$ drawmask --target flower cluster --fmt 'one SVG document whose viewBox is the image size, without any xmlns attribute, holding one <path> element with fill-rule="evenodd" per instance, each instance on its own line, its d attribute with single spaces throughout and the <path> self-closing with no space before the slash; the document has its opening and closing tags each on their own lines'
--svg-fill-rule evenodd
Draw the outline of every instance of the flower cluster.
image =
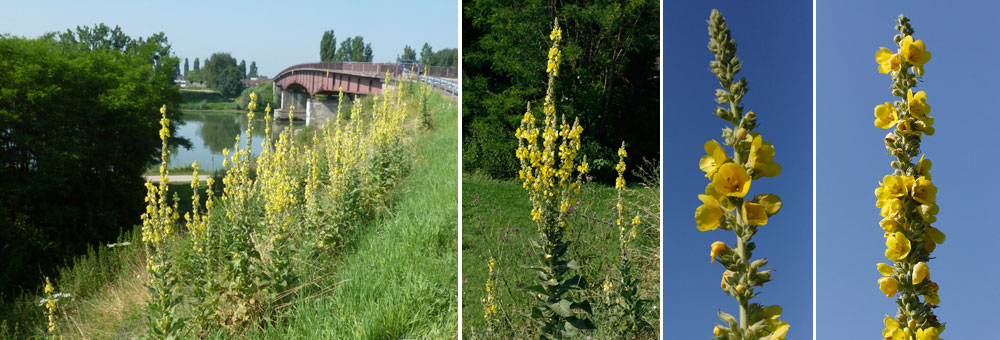
<svg viewBox="0 0 1000 340">
<path fill-rule="evenodd" d="M 895 264 L 878 263 L 876 267 L 881 276 L 877 281 L 880 291 L 889 298 L 899 295 L 897 299 L 898 310 L 896 316 L 885 316 L 883 335 L 885 339 L 937 340 L 944 328 L 932 311 L 940 302 L 937 283 L 930 280 L 930 270 L 927 262 L 936 245 L 944 242 L 945 236 L 941 231 L 931 226 L 939 210 L 936 199 L 938 189 L 931 180 L 931 161 L 921 155 L 918 161 L 912 162 L 920 151 L 920 144 L 924 135 L 934 135 L 933 119 L 930 115 L 931 107 L 927 103 L 927 94 L 923 91 L 913 92 L 918 76 L 924 75 L 924 65 L 932 58 L 923 41 L 914 39 L 909 19 L 901 14 L 897 21 L 895 41 L 899 48 L 895 52 L 882 46 L 876 53 L 878 72 L 892 75 L 892 94 L 900 99 L 875 106 L 875 126 L 881 129 L 895 129 L 886 136 L 884 141 L 889 155 L 896 158 L 890 165 L 895 169 L 892 174 L 885 175 L 875 190 L 876 204 L 882 218 L 879 224 L 884 233 L 886 249 L 885 256 Z"/>
<path fill-rule="evenodd" d="M 567 218 L 579 192 L 582 178 L 589 168 L 585 158 L 577 164 L 577 156 L 581 146 L 580 140 L 583 129 L 577 120 L 569 124 L 564 115 L 560 123 L 556 115 L 554 87 L 560 60 L 559 43 L 561 39 L 561 31 L 556 20 L 550 38 L 552 42 L 547 69 L 548 85 L 543 107 L 544 121 L 541 130 L 537 125 L 529 105 L 515 134 L 519 144 L 515 154 L 521 165 L 519 175 L 532 203 L 532 220 L 536 222 L 542 239 L 532 244 L 537 250 L 541 264 L 536 267 L 541 284 L 526 288 L 538 303 L 532 312 L 543 333 L 551 337 L 561 338 L 566 334 L 575 334 L 578 330 L 593 328 L 592 323 L 583 316 L 591 311 L 589 302 L 578 302 L 566 295 L 569 291 L 582 289 L 586 282 L 580 275 L 570 276 L 570 270 L 577 270 L 582 267 L 573 260 L 563 260 L 569 243 L 562 238 L 568 227 Z"/>
<path fill-rule="evenodd" d="M 782 202 L 776 194 L 759 194 L 748 198 L 751 183 L 763 177 L 774 177 L 780 174 L 781 166 L 774 161 L 775 147 L 752 129 L 757 127 L 757 115 L 751 111 L 745 113 L 741 101 L 747 91 L 745 77 L 735 81 L 736 74 L 743 66 L 736 54 L 736 45 L 723 18 L 717 10 L 712 10 L 709 22 L 710 49 L 716 57 L 709 65 L 723 87 L 716 90 L 716 101 L 719 105 L 714 114 L 732 124 L 723 130 L 724 144 L 733 148 L 732 158 L 717 140 L 709 140 L 703 145 L 706 155 L 701 158 L 699 166 L 709 180 L 704 193 L 697 197 L 704 203 L 695 210 L 696 227 L 701 231 L 721 229 L 734 231 L 737 239 L 733 248 L 723 241 L 715 241 L 710 248 L 710 262 L 717 260 L 725 269 L 721 284 L 722 291 L 738 300 L 740 310 L 740 320 L 724 312 L 719 312 L 720 319 L 727 325 L 717 325 L 713 331 L 716 339 L 784 339 L 790 325 L 779 319 L 781 308 L 777 305 L 765 307 L 749 301 L 758 294 L 754 289 L 771 280 L 770 270 L 760 270 L 767 263 L 767 259 L 751 260 L 754 243 L 750 241 L 760 226 L 766 225 L 770 217 L 779 212 Z"/>
</svg>

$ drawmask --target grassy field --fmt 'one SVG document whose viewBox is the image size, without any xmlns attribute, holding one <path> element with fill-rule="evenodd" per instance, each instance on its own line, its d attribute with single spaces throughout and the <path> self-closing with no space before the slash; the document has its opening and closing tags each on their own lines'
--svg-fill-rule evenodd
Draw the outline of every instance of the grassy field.
<svg viewBox="0 0 1000 340">
<path fill-rule="evenodd" d="M 234 99 L 225 98 L 218 91 L 204 90 L 196 90 L 182 89 L 182 93 L 184 98 L 184 103 L 181 104 L 181 109 L 186 110 L 236 110 L 241 109 L 234 103 Z"/>
<path fill-rule="evenodd" d="M 538 336 L 531 333 L 528 321 L 521 313 L 527 313 L 535 301 L 517 287 L 522 283 L 534 284 L 537 279 L 534 271 L 521 267 L 539 262 L 528 241 L 538 237 L 537 227 L 530 217 L 531 206 L 527 193 L 517 180 L 498 180 L 482 175 L 463 175 L 462 189 L 463 267 L 463 333 L 470 337 L 532 338 Z M 576 212 L 566 237 L 572 241 L 568 254 L 568 259 L 574 259 L 583 265 L 582 275 L 590 284 L 581 295 L 595 306 L 592 319 L 599 329 L 589 334 L 599 339 L 612 338 L 613 334 L 602 328 L 605 323 L 606 311 L 602 306 L 605 296 L 600 287 L 606 281 L 614 281 L 619 253 L 619 233 L 614 224 L 615 189 L 611 186 L 589 183 L 584 186 L 577 204 L 571 208 Z M 658 186 L 651 188 L 631 187 L 627 206 L 634 204 L 642 209 L 643 222 L 634 245 L 637 269 L 642 273 L 640 294 L 657 306 L 659 291 L 659 211 Z M 496 328 L 486 333 L 482 300 L 484 295 L 489 260 L 495 258 L 496 285 L 495 296 L 497 300 L 499 324 Z M 658 324 L 658 310 L 651 309 L 647 319 L 654 326 Z"/>
<path fill-rule="evenodd" d="M 197 337 L 228 340 L 238 333 L 240 338 L 267 339 L 310 338 L 353 339 L 457 339 L 458 318 L 457 291 L 457 206 L 458 202 L 457 106 L 455 101 L 432 95 L 430 104 L 435 128 L 431 130 L 419 128 L 413 113 L 407 127 L 410 172 L 392 192 L 387 205 L 375 213 L 375 219 L 355 225 L 348 234 L 343 249 L 328 256 L 294 259 L 293 271 L 311 274 L 303 277 L 303 287 L 289 304 L 279 309 L 266 323 L 246 325 L 244 329 L 217 329 Z M 60 268 L 60 275 L 53 281 L 57 291 L 72 293 L 72 298 L 59 303 L 58 331 L 66 338 L 132 339 L 145 333 L 145 307 L 149 292 L 146 287 L 145 253 L 137 231 L 122 235 L 117 244 L 128 241 L 132 245 L 109 247 L 99 244 L 89 253 Z M 0 309 L 0 339 L 43 338 L 45 320 L 38 303 L 40 288 L 35 292 L 29 292 Z M 182 198 L 180 207 L 190 207 L 191 190 L 186 183 L 169 186 Z M 190 246 L 188 238 L 182 237 L 171 247 L 182 250 Z M 197 336 L 185 331 L 185 337 Z"/>
</svg>

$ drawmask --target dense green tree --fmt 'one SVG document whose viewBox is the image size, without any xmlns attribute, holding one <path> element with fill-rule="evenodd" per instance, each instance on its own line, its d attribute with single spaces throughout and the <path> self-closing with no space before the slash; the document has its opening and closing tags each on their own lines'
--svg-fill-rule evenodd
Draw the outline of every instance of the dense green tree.
<svg viewBox="0 0 1000 340">
<path fill-rule="evenodd" d="M 242 90 L 242 84 L 243 74 L 237 64 L 235 59 L 228 53 L 214 53 L 206 62 L 202 72 L 202 77 L 207 87 L 220 92 L 225 97 L 231 98 L 237 96 Z"/>
<path fill-rule="evenodd" d="M 189 64 L 189 62 L 187 58 L 185 58 L 184 61 L 184 66 L 183 71 L 184 69 L 184 75 L 186 76 L 190 69 Z"/>
<path fill-rule="evenodd" d="M 245 60 L 241 60 L 239 64 L 239 68 L 241 75 L 241 79 L 246 79 L 247 71 L 247 66 L 245 62 Z"/>
<path fill-rule="evenodd" d="M 458 52 L 457 48 L 451 48 L 449 49 L 444 49 L 434 52 L 430 59 L 428 65 L 433 66 L 458 67 Z"/>
<path fill-rule="evenodd" d="M 323 62 L 331 62 L 335 61 L 337 49 L 337 42 L 334 30 L 324 31 L 320 44 L 320 60 Z"/>
<path fill-rule="evenodd" d="M 180 91 L 172 82 L 180 60 L 170 54 L 170 46 L 162 33 L 135 40 L 99 24 L 60 34 L 48 34 L 36 40 L 0 35 L 0 227 L 0 295 L 9 295 L 19 289 L 32 289 L 43 275 L 50 275 L 70 257 L 84 252 L 89 244 L 112 241 L 119 233 L 136 225 L 143 210 L 143 171 L 157 161 L 160 153 L 159 130 L 159 107 L 166 105 L 172 132 L 181 122 L 178 107 L 182 99 Z M 187 141 L 173 137 L 169 140 L 171 147 L 191 145 Z"/>
<path fill-rule="evenodd" d="M 365 43 L 362 36 L 356 36 L 354 37 L 350 37 L 341 42 L 340 47 L 336 50 L 336 55 L 333 61 L 352 62 L 371 62 L 373 59 L 373 53 L 370 43 L 366 44 Z"/>
<path fill-rule="evenodd" d="M 614 181 L 615 152 L 624 139 L 629 151 L 628 166 L 632 170 L 642 159 L 659 160 L 659 1 L 596 0 L 572 2 L 557 2 L 530 0 L 515 3 L 497 0 L 465 0 L 463 4 L 463 167 L 472 171 L 482 171 L 497 177 L 514 177 L 518 168 L 514 153 L 516 142 L 513 133 L 529 101 L 537 109 L 545 95 L 545 73 L 550 31 L 554 18 L 558 18 L 563 32 L 563 60 L 556 86 L 567 97 L 559 99 L 559 111 L 570 119 L 579 118 L 584 129 L 583 152 L 590 159 L 594 175 L 604 182 Z"/>
<path fill-rule="evenodd" d="M 402 60 L 411 61 L 415 61 L 416 59 L 416 51 L 408 45 L 406 45 L 401 56 L 397 58 L 397 61 L 404 61 Z"/>
<path fill-rule="evenodd" d="M 431 60 L 434 53 L 432 47 L 428 44 L 430 43 L 424 43 L 421 50 L 420 57 L 420 63 L 425 65 L 429 65 Z"/>
<path fill-rule="evenodd" d="M 196 71 L 200 70 L 200 67 L 199 60 L 200 59 L 196 58 L 193 64 L 193 70 L 197 70 Z"/>
<path fill-rule="evenodd" d="M 254 78 L 255 77 L 259 77 L 257 66 L 255 61 L 252 61 L 249 67 L 249 73 L 248 77 Z"/>
</svg>

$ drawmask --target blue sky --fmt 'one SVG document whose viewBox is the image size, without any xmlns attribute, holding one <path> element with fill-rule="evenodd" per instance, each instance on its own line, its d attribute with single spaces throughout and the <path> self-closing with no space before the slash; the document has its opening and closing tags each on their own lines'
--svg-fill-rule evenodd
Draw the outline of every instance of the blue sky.
<svg viewBox="0 0 1000 340">
<path fill-rule="evenodd" d="M 237 60 L 256 61 L 261 74 L 271 76 L 290 65 L 319 61 L 319 43 L 324 31 L 334 29 L 339 42 L 359 34 L 372 45 L 375 62 L 392 62 L 408 43 L 418 52 L 426 41 L 435 50 L 458 47 L 459 4 L 453 0 L 407 1 L 295 1 L 287 3 L 279 1 L 133 1 L 121 0 L 101 1 L 97 4 L 79 1 L 57 0 L 53 1 L 0 1 L 0 13 L 4 13 L 0 25 L 0 32 L 19 36 L 36 37 L 46 32 L 61 31 L 81 25 L 93 25 L 102 22 L 112 27 L 119 25 L 130 37 L 147 36 L 161 31 L 166 33 L 176 55 L 193 63 L 196 57 L 203 63 L 213 52 L 230 52 Z"/>
<path fill-rule="evenodd" d="M 994 41 L 998 31 L 994 21 L 1000 7 L 996 2 L 913 2 L 819 1 L 817 13 L 817 339 L 877 338 L 883 326 L 881 321 L 886 314 L 895 315 L 896 304 L 878 291 L 875 262 L 888 262 L 883 253 L 885 248 L 873 191 L 882 177 L 892 171 L 882 141 L 887 131 L 874 127 L 873 107 L 894 99 L 889 92 L 890 76 L 878 73 L 874 57 L 879 46 L 893 48 L 894 22 L 900 12 L 910 17 L 917 39 L 924 40 L 933 58 L 925 65 L 926 75 L 916 88 L 927 92 L 935 122 L 936 134 L 923 139 L 922 150 L 933 161 L 932 176 L 938 189 L 937 201 L 941 209 L 935 226 L 947 234 L 947 240 L 931 255 L 937 258 L 929 262 L 932 279 L 940 284 L 941 306 L 936 313 L 948 326 L 942 337 L 948 339 L 990 338 L 981 328 L 995 323 L 994 307 L 1000 302 L 1000 294 L 986 289 L 1000 280 L 996 256 L 996 242 L 1000 237 L 999 223 L 988 214 L 995 211 L 997 182 L 976 180 L 984 173 L 995 174 L 997 166 L 995 131 L 1000 124 L 995 99 L 1000 88 L 991 65 L 1000 51 Z"/>
<path fill-rule="evenodd" d="M 789 338 L 811 338 L 812 328 L 812 1 L 780 2 L 714 1 L 670 1 L 664 3 L 663 36 L 664 121 L 663 138 L 665 157 L 664 177 L 663 284 L 664 294 L 663 319 L 665 339 L 709 339 L 719 310 L 738 316 L 737 302 L 719 289 L 723 267 L 716 263 L 709 263 L 709 245 L 718 239 L 733 244 L 736 236 L 730 231 L 718 230 L 699 233 L 695 226 L 694 211 L 701 204 L 696 195 L 703 193 L 707 180 L 697 164 L 704 154 L 703 145 L 709 139 L 721 140 L 721 128 L 727 123 L 714 116 L 714 91 L 720 85 L 707 66 L 713 57 L 708 48 L 707 21 L 711 8 L 718 8 L 726 18 L 738 47 L 737 54 L 743 62 L 742 76 L 747 78 L 750 90 L 742 103 L 758 115 L 760 127 L 756 130 L 775 145 L 777 161 L 784 167 L 781 176 L 753 181 L 750 194 L 772 192 L 783 198 L 784 206 L 754 237 L 757 247 L 753 258 L 766 257 L 773 270 L 773 281 L 765 285 L 754 301 L 767 305 L 780 304 L 784 309 L 783 319 L 791 324 Z"/>
</svg>

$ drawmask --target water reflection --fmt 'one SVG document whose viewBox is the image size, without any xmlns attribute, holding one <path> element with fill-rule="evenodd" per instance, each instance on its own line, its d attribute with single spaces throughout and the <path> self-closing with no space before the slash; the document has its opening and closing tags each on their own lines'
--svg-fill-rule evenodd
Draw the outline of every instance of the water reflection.
<svg viewBox="0 0 1000 340">
<path fill-rule="evenodd" d="M 177 127 L 177 135 L 190 139 L 192 146 L 190 150 L 182 148 L 173 150 L 169 162 L 169 167 L 178 167 L 187 166 L 196 160 L 202 169 L 209 170 L 222 169 L 222 150 L 226 148 L 233 150 L 237 135 L 241 138 L 241 147 L 245 145 L 248 126 L 248 119 L 244 113 L 209 111 L 198 111 L 196 112 L 185 112 L 184 117 L 185 123 Z M 261 142 L 265 132 L 265 122 L 262 117 L 263 113 L 259 113 L 253 124 L 252 154 L 257 155 L 261 152 Z M 272 132 L 275 136 L 289 125 L 287 121 L 277 123 Z M 301 128 L 304 123 L 294 122 L 295 129 Z"/>
</svg>

